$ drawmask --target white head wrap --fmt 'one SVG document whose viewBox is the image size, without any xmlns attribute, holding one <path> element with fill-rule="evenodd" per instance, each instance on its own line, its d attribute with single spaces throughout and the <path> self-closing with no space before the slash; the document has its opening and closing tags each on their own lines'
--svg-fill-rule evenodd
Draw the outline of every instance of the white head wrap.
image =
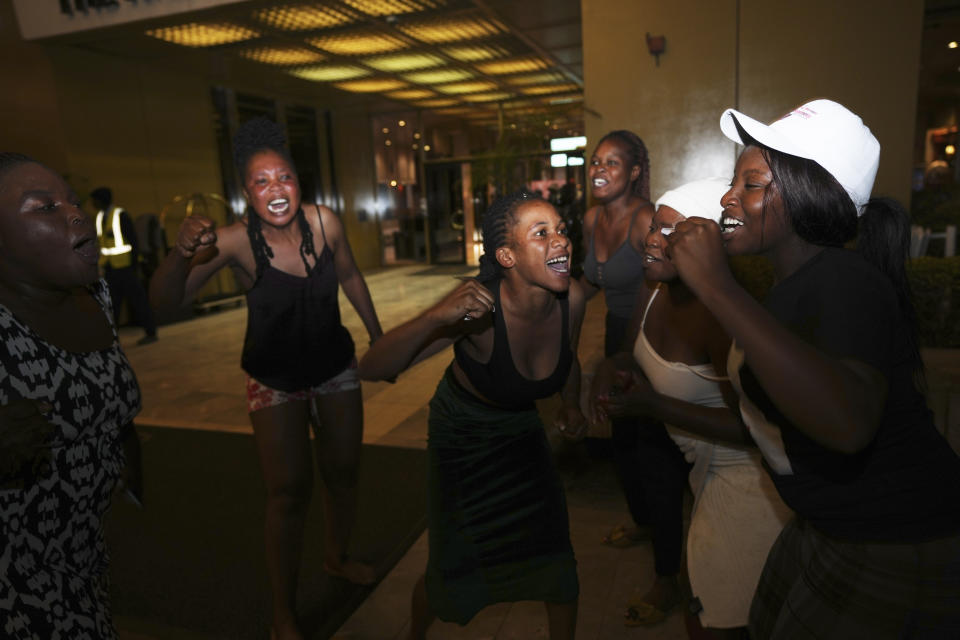
<svg viewBox="0 0 960 640">
<path fill-rule="evenodd" d="M 665 205 L 670 207 L 685 217 L 700 217 L 712 220 L 719 224 L 723 212 L 723 208 L 720 203 L 720 198 L 730 189 L 729 178 L 713 177 L 690 182 L 665 193 L 656 201 L 655 208 Z"/>
</svg>

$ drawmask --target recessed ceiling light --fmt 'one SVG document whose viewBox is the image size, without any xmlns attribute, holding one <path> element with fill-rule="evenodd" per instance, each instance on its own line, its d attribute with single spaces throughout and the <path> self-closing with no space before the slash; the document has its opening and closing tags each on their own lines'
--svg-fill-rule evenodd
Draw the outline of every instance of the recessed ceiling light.
<svg viewBox="0 0 960 640">
<path fill-rule="evenodd" d="M 427 9 L 440 7 L 446 5 L 445 0 L 341 0 L 344 4 L 372 16 L 387 16 L 417 12 Z"/>
<path fill-rule="evenodd" d="M 402 81 L 389 78 L 371 78 L 373 79 L 351 81 L 335 84 L 336 87 L 347 91 L 363 93 L 381 93 L 402 88 L 407 85 Z"/>
<path fill-rule="evenodd" d="M 182 46 L 195 47 L 209 47 L 252 39 L 260 36 L 259 32 L 235 24 L 227 23 L 202 24 L 197 23 L 190 23 L 176 26 L 147 30 L 146 35 Z"/>
<path fill-rule="evenodd" d="M 295 76 L 307 80 L 327 82 L 334 82 L 364 77 L 368 75 L 372 72 L 362 68 L 353 66 L 331 66 L 324 65 L 320 66 L 307 67 L 291 70 L 290 73 Z"/>
<path fill-rule="evenodd" d="M 474 62 L 507 56 L 509 52 L 503 47 L 495 45 L 479 45 L 477 46 L 471 46 L 451 47 L 444 49 L 444 53 L 457 60 L 463 62 Z"/>
<path fill-rule="evenodd" d="M 435 55 L 423 53 L 407 53 L 364 59 L 363 63 L 380 71 L 387 72 L 402 72 L 438 66 L 445 62 L 441 57 Z"/>
<path fill-rule="evenodd" d="M 457 94 L 474 93 L 493 90 L 497 87 L 493 82 L 481 81 L 475 81 L 473 82 L 465 82 L 446 84 L 436 86 L 435 89 L 446 94 Z"/>
<path fill-rule="evenodd" d="M 402 100 L 418 100 L 433 97 L 435 93 L 427 89 L 408 89 L 406 90 L 402 90 L 389 93 L 388 96 L 395 99 Z"/>
<path fill-rule="evenodd" d="M 494 75 L 510 74 L 517 73 L 535 71 L 546 68 L 548 65 L 545 61 L 539 58 L 530 57 L 510 60 L 501 60 L 479 64 L 475 66 L 483 73 Z"/>
<path fill-rule="evenodd" d="M 254 15 L 258 20 L 278 29 L 293 31 L 300 31 L 327 28 L 347 24 L 355 20 L 356 16 L 350 13 L 329 7 L 315 5 L 311 3 L 296 3 L 254 11 Z"/>
<path fill-rule="evenodd" d="M 420 84 L 427 84 L 432 85 L 447 82 L 453 82 L 474 77 L 475 74 L 469 71 L 457 69 L 441 69 L 441 70 L 417 72 L 403 75 L 406 80 Z"/>
<path fill-rule="evenodd" d="M 449 19 L 448 18 L 398 24 L 398 28 L 409 36 L 428 43 L 446 43 L 476 39 L 506 32 L 506 27 L 498 21 L 483 19 Z"/>
<path fill-rule="evenodd" d="M 307 40 L 309 44 L 333 54 L 346 56 L 355 55 L 368 55 L 400 50 L 409 46 L 399 38 L 390 35 L 370 32 L 353 32 L 345 34 L 334 34 L 315 37 Z"/>
<path fill-rule="evenodd" d="M 239 51 L 240 55 L 249 59 L 267 64 L 282 65 L 303 64 L 322 61 L 325 55 L 309 49 L 294 47 L 261 47 Z"/>
<path fill-rule="evenodd" d="M 958 42 L 956 41 L 952 41 L 948 43 L 948 48 L 954 49 L 958 47 Z"/>
</svg>

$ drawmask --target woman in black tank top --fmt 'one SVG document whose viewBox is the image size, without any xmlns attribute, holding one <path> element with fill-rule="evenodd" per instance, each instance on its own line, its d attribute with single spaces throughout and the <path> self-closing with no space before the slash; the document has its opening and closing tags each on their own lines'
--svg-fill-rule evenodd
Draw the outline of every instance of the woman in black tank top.
<svg viewBox="0 0 960 640">
<path fill-rule="evenodd" d="M 372 567 L 347 558 L 349 535 L 355 520 L 357 475 L 362 438 L 362 398 L 356 373 L 353 340 L 340 321 L 337 290 L 340 284 L 362 320 L 373 342 L 382 332 L 366 285 L 354 261 L 342 226 L 336 215 L 326 207 L 303 204 L 295 170 L 281 128 L 266 119 L 256 119 L 243 124 L 234 141 L 235 157 L 249 205 L 246 220 L 216 231 L 208 218 L 191 215 L 182 224 L 176 244 L 151 281 L 151 300 L 155 307 L 170 309 L 190 302 L 203 284 L 224 266 L 229 266 L 247 291 L 248 325 L 241 365 L 248 375 L 248 405 L 267 493 L 265 541 L 268 571 L 273 592 L 272 639 L 302 638 L 295 615 L 297 573 L 312 482 L 309 427 L 313 426 L 318 466 L 324 481 L 326 540 L 324 552 L 326 571 L 356 583 L 369 584 L 376 579 Z"/>
<path fill-rule="evenodd" d="M 481 608 L 499 601 L 538 600 L 546 603 L 551 639 L 572 639 L 575 627 L 578 587 L 563 490 L 534 400 L 560 392 L 564 403 L 555 421 L 561 432 L 575 439 L 586 429 L 579 407 L 579 368 L 576 352 L 584 305 L 582 290 L 569 276 L 570 246 L 562 220 L 551 204 L 522 193 L 497 200 L 483 218 L 484 251 L 479 278 L 464 282 L 432 308 L 386 334 L 360 361 L 360 377 L 377 381 L 394 377 L 411 365 L 453 344 L 456 355 L 430 403 L 428 450 L 428 518 L 430 549 L 427 570 L 415 589 L 410 638 L 423 638 L 432 615 L 465 625 Z"/>
</svg>

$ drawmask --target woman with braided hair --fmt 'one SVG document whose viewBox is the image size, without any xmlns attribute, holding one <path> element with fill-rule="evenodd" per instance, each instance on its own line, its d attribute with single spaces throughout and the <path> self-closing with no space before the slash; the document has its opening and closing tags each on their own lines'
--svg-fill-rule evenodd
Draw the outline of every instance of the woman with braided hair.
<svg viewBox="0 0 960 640">
<path fill-rule="evenodd" d="M 301 638 L 295 618 L 295 596 L 306 512 L 313 482 L 308 427 L 313 426 L 318 467 L 324 481 L 325 539 L 325 567 L 328 573 L 365 585 L 375 581 L 373 568 L 348 558 L 348 540 L 356 515 L 356 490 L 362 435 L 362 401 L 352 338 L 341 323 L 338 302 L 338 283 L 362 319 L 372 342 L 383 333 L 364 279 L 357 268 L 340 220 L 329 208 L 302 202 L 298 179 L 280 126 L 260 117 L 242 125 L 234 140 L 234 155 L 249 206 L 243 220 L 218 231 L 207 217 L 191 216 L 181 226 L 175 248 L 159 268 L 151 283 L 151 300 L 158 309 L 170 309 L 189 302 L 205 282 L 222 267 L 229 266 L 247 291 L 248 323 L 241 364 L 247 374 L 247 402 L 267 491 L 265 534 L 267 565 L 273 591 L 273 638 Z"/>
<path fill-rule="evenodd" d="M 428 503 L 429 557 L 426 573 L 415 588 L 410 638 L 423 638 L 431 615 L 465 625 L 487 604 L 525 600 L 545 601 L 551 640 L 573 639 L 579 590 L 563 490 L 534 401 L 560 392 L 563 402 L 555 422 L 562 434 L 573 439 L 581 436 L 586 424 L 579 408 L 579 367 L 576 354 L 584 307 L 582 290 L 569 276 L 570 246 L 564 223 L 551 204 L 522 192 L 497 200 L 483 217 L 484 253 L 478 278 L 467 280 L 430 309 L 387 333 L 363 358 L 359 367 L 362 379 L 381 380 L 394 377 L 413 364 L 453 344 L 454 356 L 430 403 L 428 447 Z"/>
</svg>

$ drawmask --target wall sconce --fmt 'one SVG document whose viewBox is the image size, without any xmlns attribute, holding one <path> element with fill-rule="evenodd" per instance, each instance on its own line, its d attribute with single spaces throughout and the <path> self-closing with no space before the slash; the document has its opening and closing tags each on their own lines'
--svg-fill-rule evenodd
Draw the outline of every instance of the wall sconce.
<svg viewBox="0 0 960 640">
<path fill-rule="evenodd" d="M 659 66 L 659 55 L 665 52 L 665 36 L 652 36 L 648 33 L 646 33 L 646 40 L 650 54 L 654 56 L 656 61 L 656 66 Z"/>
</svg>

